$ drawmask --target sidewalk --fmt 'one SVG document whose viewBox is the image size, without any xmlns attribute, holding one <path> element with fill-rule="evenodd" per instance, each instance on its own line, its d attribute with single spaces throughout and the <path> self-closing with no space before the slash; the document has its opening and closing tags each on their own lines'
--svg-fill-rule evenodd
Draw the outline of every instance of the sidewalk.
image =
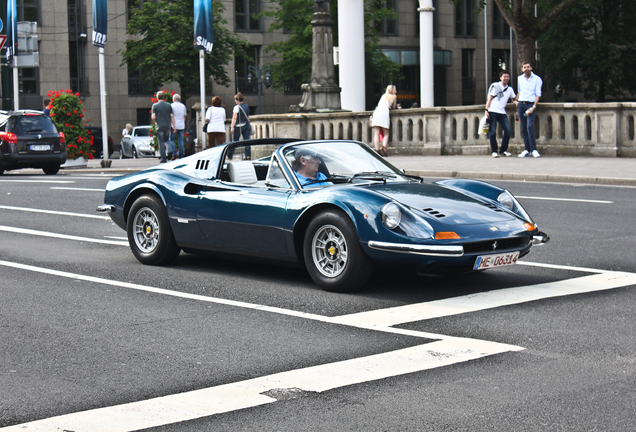
<svg viewBox="0 0 636 432">
<path fill-rule="evenodd" d="M 390 163 L 412 175 L 441 178 L 462 177 L 489 180 L 510 180 L 597 184 L 636 186 L 636 158 L 613 158 L 550 156 L 518 158 L 518 156 L 493 158 L 489 155 L 483 156 L 391 156 L 387 158 Z M 142 159 L 113 159 L 110 168 L 100 168 L 100 160 L 90 160 L 86 169 L 62 169 L 60 173 L 71 173 L 112 174 L 121 175 L 158 165 L 160 161 L 156 158 L 146 158 Z"/>
</svg>

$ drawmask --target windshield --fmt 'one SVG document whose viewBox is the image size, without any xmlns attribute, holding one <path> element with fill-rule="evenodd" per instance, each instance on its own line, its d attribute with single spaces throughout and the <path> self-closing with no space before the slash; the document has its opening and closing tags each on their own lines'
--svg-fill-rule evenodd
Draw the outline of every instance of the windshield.
<svg viewBox="0 0 636 432">
<path fill-rule="evenodd" d="M 150 128 L 135 128 L 135 129 L 133 132 L 133 136 L 146 137 L 150 136 L 149 135 Z"/>
<path fill-rule="evenodd" d="M 354 183 L 375 181 L 386 182 L 407 181 L 411 180 L 399 170 L 391 165 L 364 144 L 355 142 L 341 141 L 325 141 L 289 146 L 282 150 L 284 157 L 295 173 L 302 188 L 327 186 L 337 183 Z"/>
</svg>

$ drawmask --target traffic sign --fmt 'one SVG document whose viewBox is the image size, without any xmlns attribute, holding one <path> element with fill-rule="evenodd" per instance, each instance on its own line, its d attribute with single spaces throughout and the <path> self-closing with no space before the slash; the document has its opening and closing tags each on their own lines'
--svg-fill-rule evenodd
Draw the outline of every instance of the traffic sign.
<svg viewBox="0 0 636 432">
<path fill-rule="evenodd" d="M 2 49 L 3 48 L 6 41 L 7 37 L 6 35 L 0 35 L 0 49 Z"/>
</svg>

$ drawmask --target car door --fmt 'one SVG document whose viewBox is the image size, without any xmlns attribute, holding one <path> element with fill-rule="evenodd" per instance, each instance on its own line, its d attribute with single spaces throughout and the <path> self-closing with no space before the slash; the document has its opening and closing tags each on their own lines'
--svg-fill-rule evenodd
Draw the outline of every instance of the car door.
<svg viewBox="0 0 636 432">
<path fill-rule="evenodd" d="M 202 231 L 211 243 L 217 247 L 229 251 L 258 255 L 269 254 L 284 255 L 288 253 L 284 228 L 287 203 L 292 190 L 288 187 L 267 187 L 263 181 L 258 184 L 242 184 L 217 179 L 212 186 L 200 192 L 200 199 L 197 206 L 197 219 Z"/>
</svg>

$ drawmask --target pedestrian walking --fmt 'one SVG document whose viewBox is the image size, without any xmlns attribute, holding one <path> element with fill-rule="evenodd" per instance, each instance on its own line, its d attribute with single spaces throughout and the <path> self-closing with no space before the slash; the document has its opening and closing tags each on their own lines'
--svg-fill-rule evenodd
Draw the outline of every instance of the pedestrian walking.
<svg viewBox="0 0 636 432">
<path fill-rule="evenodd" d="M 165 95 L 163 91 L 159 91 L 157 95 L 158 102 L 153 105 L 151 111 L 151 119 L 155 122 L 160 153 L 160 162 L 165 163 L 167 158 L 172 159 L 172 152 L 169 151 L 167 157 L 165 145 L 169 145 L 169 138 L 170 132 L 174 127 L 174 118 L 171 105 L 165 101 Z"/>
<path fill-rule="evenodd" d="M 531 154 L 536 158 L 541 157 L 536 148 L 536 139 L 534 125 L 537 105 L 541 96 L 542 80 L 539 76 L 533 73 L 531 63 L 526 61 L 522 65 L 523 74 L 518 77 L 518 88 L 517 105 L 518 115 L 520 120 L 525 149 L 519 155 L 519 157 L 525 157 Z"/>
<path fill-rule="evenodd" d="M 235 103 L 231 125 L 232 141 L 239 141 L 242 135 L 244 141 L 250 139 L 251 129 L 251 125 L 249 119 L 249 106 L 243 102 L 243 94 L 239 92 L 234 96 Z M 251 160 L 251 146 L 245 146 L 245 160 Z"/>
<path fill-rule="evenodd" d="M 178 141 L 178 156 L 174 156 L 180 158 L 184 157 L 184 143 L 185 121 L 187 114 L 187 110 L 185 106 L 181 101 L 181 98 L 179 94 L 174 94 L 172 106 L 175 124 L 175 129 L 173 133 L 172 130 L 169 138 L 176 153 L 175 140 L 175 136 Z"/>
<path fill-rule="evenodd" d="M 222 108 L 222 99 L 218 96 L 214 96 L 211 101 L 211 106 L 206 111 L 206 116 L 205 120 L 207 126 L 206 130 L 208 138 L 208 144 L 210 148 L 225 143 L 225 128 L 226 112 L 224 108 Z"/>
<path fill-rule="evenodd" d="M 510 72 L 506 70 L 502 70 L 499 75 L 501 81 L 490 86 L 486 108 L 486 116 L 491 119 L 491 124 L 489 130 L 489 135 L 492 157 L 498 157 L 501 155 L 508 157 L 512 154 L 507 151 L 511 132 L 510 124 L 506 112 L 506 105 L 510 99 L 515 99 L 516 95 L 513 89 L 509 86 L 510 78 Z M 496 133 L 497 127 L 497 123 L 501 124 L 503 131 L 503 135 L 501 144 L 501 148 L 498 149 Z"/>
<path fill-rule="evenodd" d="M 376 151 L 383 156 L 388 156 L 387 147 L 389 136 L 390 119 L 389 112 L 390 109 L 396 109 L 397 93 L 396 87 L 393 85 L 388 85 L 384 94 L 380 99 L 377 106 L 372 115 L 371 124 L 373 128 L 373 143 Z"/>
</svg>

